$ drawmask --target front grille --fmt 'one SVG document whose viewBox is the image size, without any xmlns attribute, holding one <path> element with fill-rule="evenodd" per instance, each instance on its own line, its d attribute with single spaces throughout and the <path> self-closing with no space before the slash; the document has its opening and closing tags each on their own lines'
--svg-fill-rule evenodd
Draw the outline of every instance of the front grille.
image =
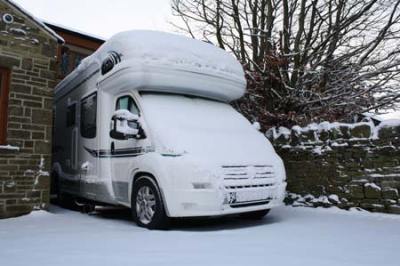
<svg viewBox="0 0 400 266">
<path fill-rule="evenodd" d="M 223 165 L 222 170 L 223 182 L 226 194 L 226 203 L 233 208 L 242 208 L 252 206 L 268 204 L 274 197 L 276 181 L 273 165 Z"/>
<path fill-rule="evenodd" d="M 257 179 L 265 179 L 272 178 L 274 177 L 273 166 L 269 165 L 226 165 L 222 166 L 222 171 L 224 176 L 224 180 L 236 180 Z"/>
<path fill-rule="evenodd" d="M 272 165 L 223 165 L 222 168 L 222 174 L 223 176 L 225 189 L 230 190 L 240 189 L 255 188 L 262 188 L 272 186 L 275 184 L 275 177 Z"/>
</svg>

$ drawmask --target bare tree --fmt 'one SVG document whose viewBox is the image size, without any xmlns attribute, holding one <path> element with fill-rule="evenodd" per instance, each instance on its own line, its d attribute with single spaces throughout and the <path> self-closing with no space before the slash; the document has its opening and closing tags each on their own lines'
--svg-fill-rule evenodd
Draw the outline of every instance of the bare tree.
<svg viewBox="0 0 400 266">
<path fill-rule="evenodd" d="M 194 38 L 210 42 L 233 53 L 244 65 L 248 81 L 248 92 L 243 100 L 239 101 L 236 106 L 251 119 L 260 121 L 265 126 L 280 123 L 288 124 L 307 122 L 320 119 L 331 120 L 345 119 L 356 113 L 390 107 L 400 99 L 400 0 L 172 0 L 172 9 L 181 22 L 174 25 Z"/>
</svg>

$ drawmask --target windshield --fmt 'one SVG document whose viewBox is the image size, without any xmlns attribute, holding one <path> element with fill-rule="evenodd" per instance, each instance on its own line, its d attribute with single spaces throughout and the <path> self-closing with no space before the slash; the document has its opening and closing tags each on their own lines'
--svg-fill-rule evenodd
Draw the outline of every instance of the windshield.
<svg viewBox="0 0 400 266">
<path fill-rule="evenodd" d="M 142 107 L 144 111 L 144 115 L 151 132 L 162 144 L 166 149 L 177 153 L 190 153 L 206 155 L 208 156 L 213 155 L 230 156 L 230 153 L 234 154 L 253 153 L 260 149 L 263 150 L 271 148 L 269 143 L 264 136 L 254 129 L 248 121 L 228 104 L 196 97 L 188 97 L 179 95 L 157 94 L 142 94 Z"/>
</svg>

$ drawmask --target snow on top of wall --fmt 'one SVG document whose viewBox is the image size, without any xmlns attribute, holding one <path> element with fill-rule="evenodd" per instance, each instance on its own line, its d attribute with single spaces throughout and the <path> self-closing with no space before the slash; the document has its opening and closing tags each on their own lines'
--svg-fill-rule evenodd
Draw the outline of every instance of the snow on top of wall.
<svg viewBox="0 0 400 266">
<path fill-rule="evenodd" d="M 44 24 L 42 20 L 41 20 L 35 16 L 18 4 L 11 0 L 4 0 L 7 2 L 16 9 L 21 12 L 29 18 L 40 27 L 42 28 L 49 34 L 59 42 L 64 43 L 65 41 L 63 38 L 50 28 Z"/>
<path fill-rule="evenodd" d="M 380 187 L 374 183 L 367 183 L 363 185 L 366 187 L 372 188 L 376 190 L 381 191 L 381 187 Z"/>
<path fill-rule="evenodd" d="M 313 154 L 321 155 L 326 152 L 332 151 L 332 148 L 348 147 L 350 144 L 355 147 L 362 144 L 358 144 L 357 141 L 370 140 L 376 140 L 381 137 L 390 136 L 396 138 L 398 130 L 394 128 L 400 127 L 400 120 L 396 119 L 382 121 L 377 127 L 372 121 L 354 123 L 324 122 L 317 124 L 315 122 L 303 127 L 297 125 L 289 129 L 285 127 L 274 127 L 269 129 L 266 133 L 267 138 L 271 140 L 282 149 L 310 150 Z M 382 135 L 380 131 L 388 128 L 393 130 L 389 130 L 389 133 Z M 370 149 L 365 146 L 366 151 Z M 387 146 L 381 146 L 382 149 Z M 394 147 L 390 145 L 387 147 Z"/>
<path fill-rule="evenodd" d="M 0 145 L 0 151 L 1 149 L 5 150 L 9 150 L 18 151 L 21 149 L 19 147 L 10 145 Z"/>
<path fill-rule="evenodd" d="M 285 127 L 273 127 L 267 130 L 266 136 L 273 139 L 276 139 L 283 135 L 288 140 L 293 131 L 298 134 L 305 133 L 305 132 L 314 131 L 319 133 L 329 131 L 336 129 L 336 130 L 340 130 L 341 127 L 345 127 L 349 129 L 353 129 L 357 127 L 365 125 L 371 127 L 371 138 L 376 139 L 379 135 L 379 131 L 384 128 L 391 128 L 400 126 L 400 119 L 389 119 L 391 120 L 386 120 L 382 122 L 377 126 L 374 125 L 373 122 L 344 123 L 336 122 L 327 122 L 325 121 L 318 124 L 316 123 L 312 123 L 306 126 L 302 127 L 296 125 L 289 129 Z"/>
</svg>

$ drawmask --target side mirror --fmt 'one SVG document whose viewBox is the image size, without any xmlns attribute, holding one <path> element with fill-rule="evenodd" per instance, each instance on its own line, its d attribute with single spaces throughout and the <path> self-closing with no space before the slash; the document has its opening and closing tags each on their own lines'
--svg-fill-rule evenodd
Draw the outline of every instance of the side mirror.
<svg viewBox="0 0 400 266">
<path fill-rule="evenodd" d="M 133 114 L 127 110 L 118 110 L 113 113 L 112 119 L 110 135 L 111 138 L 119 140 L 126 140 L 130 138 L 142 138 L 143 132 L 140 125 L 138 121 L 139 119 L 138 115 Z"/>
</svg>

